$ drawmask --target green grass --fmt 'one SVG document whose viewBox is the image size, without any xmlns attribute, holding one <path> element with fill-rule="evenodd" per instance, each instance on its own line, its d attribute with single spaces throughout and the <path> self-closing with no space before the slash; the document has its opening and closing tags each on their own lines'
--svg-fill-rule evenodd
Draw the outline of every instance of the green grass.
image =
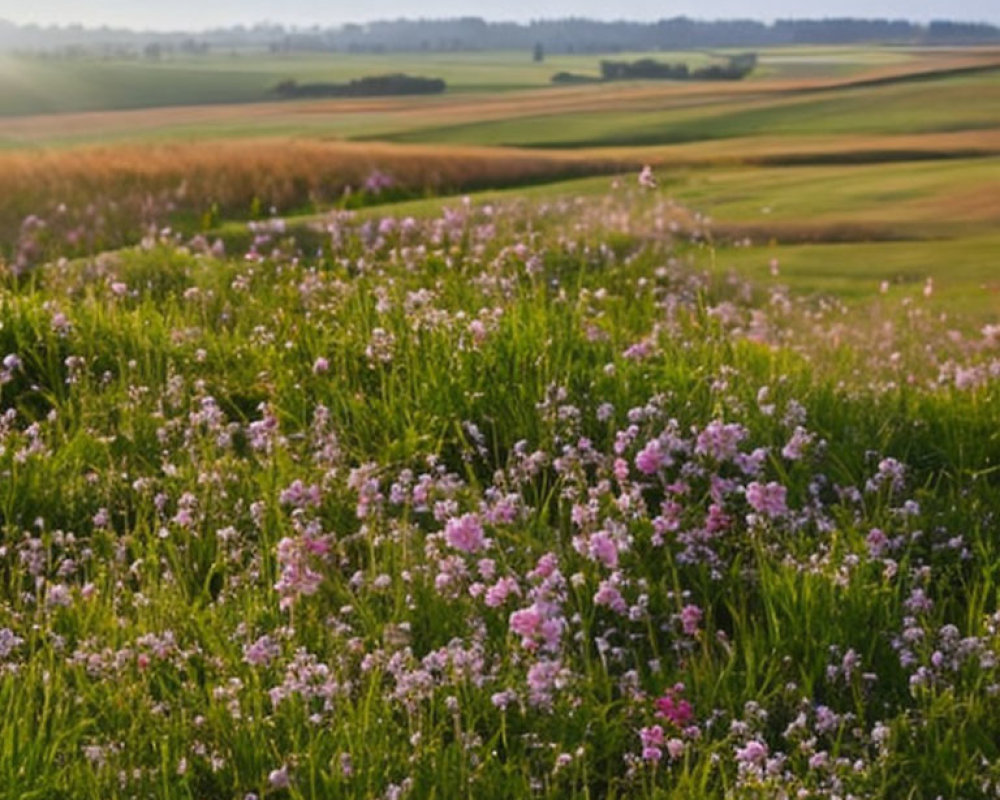
<svg viewBox="0 0 1000 800">
<path fill-rule="evenodd" d="M 0 58 L 0 116 L 79 111 L 151 108 L 166 106 L 257 102 L 270 99 L 267 92 L 285 78 L 304 82 L 343 82 L 371 75 L 399 72 L 445 80 L 452 92 L 493 92 L 549 86 L 552 75 L 562 70 L 598 76 L 600 55 L 552 55 L 539 64 L 533 61 L 531 52 L 501 52 L 441 54 L 292 54 L 281 56 L 243 51 L 202 56 L 171 56 L 158 60 L 36 59 L 9 57 Z M 677 60 L 696 65 L 710 61 L 704 53 L 623 53 L 614 57 L 632 59 L 644 57 Z"/>
<path fill-rule="evenodd" d="M 104 110 L 218 103 L 244 103 L 264 100 L 268 90 L 282 80 L 291 78 L 301 82 L 342 82 L 374 74 L 398 72 L 444 79 L 452 92 L 493 92 L 549 86 L 552 74 L 561 71 L 598 76 L 601 55 L 549 54 L 541 64 L 533 61 L 531 52 L 352 54 L 342 53 L 319 54 L 301 53 L 278 55 L 253 51 L 235 51 L 196 56 L 169 55 L 159 60 L 38 59 L 7 56 L 0 59 L 0 116 L 90 110 Z M 758 77 L 800 78 L 850 76 L 875 66 L 903 63 L 913 56 L 902 51 L 818 47 L 810 48 L 776 48 L 762 52 Z M 648 57 L 699 66 L 712 60 L 705 52 L 625 52 L 611 57 L 629 60 Z"/>
<path fill-rule="evenodd" d="M 875 319 L 810 300 L 775 306 L 767 286 L 698 272 L 708 247 L 700 237 L 664 240 L 663 225 L 687 218 L 664 205 L 666 194 L 613 189 L 606 179 L 447 202 L 465 221 L 433 213 L 435 201 L 386 206 L 336 221 L 340 239 L 278 236 L 267 260 L 210 259 L 167 244 L 39 269 L 0 287 L 0 350 L 23 360 L 0 389 L 0 407 L 17 411 L 2 437 L 0 623 L 25 641 L 3 657 L 17 669 L 0 672 L 0 796 L 375 797 L 406 781 L 413 797 L 752 797 L 834 781 L 868 796 L 972 794 L 991 778 L 998 734 L 993 667 L 975 660 L 914 691 L 891 641 L 907 626 L 905 602 L 918 585 L 935 601 L 917 620 L 926 642 L 913 645 L 916 664 L 929 665 L 938 632 L 947 622 L 988 650 L 1000 646 L 986 619 L 997 603 L 995 519 L 1000 405 L 993 382 L 968 391 L 927 384 L 946 357 L 974 366 L 983 355 L 951 340 L 928 302 L 888 308 Z M 760 480 L 782 482 L 790 505 L 826 521 L 748 522 L 742 493 L 723 494 L 732 522 L 712 543 L 716 567 L 684 559 L 680 535 L 701 525 L 712 499 L 709 475 L 749 482 L 735 466 L 688 453 L 682 528 L 657 547 L 650 534 L 665 489 L 657 477 L 611 475 L 618 454 L 634 465 L 637 451 L 666 428 L 691 439 L 714 418 L 746 426 L 745 448 L 770 447 Z M 555 554 L 567 582 L 551 589 L 568 627 L 554 654 L 567 670 L 547 705 L 532 702 L 526 672 L 540 659 L 508 631 L 510 612 L 530 605 L 528 572 L 546 551 Z M 390 485 L 424 472 L 447 517 L 511 495 L 525 510 L 516 518 L 487 525 L 490 549 L 467 555 L 440 538 L 443 525 L 418 500 L 390 501 Z M 300 542 L 329 532 L 330 557 L 310 560 L 321 581 L 280 608 L 278 541 Z M 593 599 L 611 571 L 573 541 L 599 527 L 621 533 L 620 588 L 637 613 L 622 617 Z M 855 296 L 865 268 L 860 244 L 841 283 L 809 279 L 806 266 L 833 257 L 825 249 L 788 251 L 781 266 L 800 288 Z M 642 764 L 638 730 L 658 722 L 685 742 L 685 754 L 668 767 Z M 522 592 L 495 609 L 469 590 L 482 554 Z M 754 737 L 789 757 L 779 777 L 738 771 L 733 753 Z M 653 700 L 681 681 L 699 737 L 656 719 Z M 899 492 L 864 487 L 884 456 L 905 462 L 910 472 Z M 800 715 L 814 746 L 848 765 L 817 770 L 786 729 Z M 865 545 L 873 526 L 904 538 L 894 551 L 896 578 Z M 797 423 L 825 441 L 799 462 L 779 455 Z M 366 222 L 421 215 L 413 230 L 375 244 Z M 319 501 L 294 510 L 279 497 L 296 480 L 319 487 Z M 765 253 L 715 248 L 716 267 L 742 269 Z M 266 632 L 275 650 L 270 664 L 247 664 L 243 649 Z M 850 648 L 877 680 L 830 674 Z M 688 603 L 702 610 L 698 635 L 683 635 L 675 615 Z M 471 576 L 439 582 L 444 556 L 455 556 Z M 775 328 L 765 342 L 745 332 L 761 313 Z M 269 789 L 269 772 L 287 766 L 290 788 Z M 616 433 L 631 424 L 638 439 L 617 454 Z M 838 500 L 834 486 L 858 486 L 862 501 Z M 325 665 L 313 682 L 291 681 L 312 663 Z M 820 704 L 841 717 L 831 730 L 816 718 Z M 364 464 L 384 498 L 350 473 Z M 594 502 L 595 522 L 581 522 L 572 507 Z M 420 659 L 440 651 L 457 660 L 439 668 Z M 831 341 L 846 324 L 856 326 L 857 341 Z M 499 711 L 490 695 L 513 691 L 510 708 Z M 651 348 L 642 359 L 623 354 L 640 340 Z M 881 748 L 869 733 L 879 722 L 888 729 Z M 392 336 L 385 361 L 369 349 Z M 907 499 L 920 504 L 908 517 L 897 511 Z M 968 558 L 947 542 L 961 534 Z M 559 461 L 524 461 L 538 450 Z"/>
<path fill-rule="evenodd" d="M 950 226 L 962 231 L 988 229 L 996 223 L 990 188 L 1000 176 L 1000 160 L 993 158 L 879 164 L 761 168 L 662 170 L 678 199 L 725 222 L 757 223 L 764 229 L 777 223 L 822 224 L 836 221 L 866 223 L 874 227 L 886 226 L 903 234 L 932 234 Z M 968 217 L 947 202 L 962 197 L 983 198 L 980 207 L 970 204 Z"/>
<path fill-rule="evenodd" d="M 962 232 L 978 229 L 989 230 L 990 222 L 952 215 L 942 199 L 964 192 L 973 196 L 988 192 L 1000 175 L 1000 158 L 985 158 L 885 164 L 772 167 L 673 167 L 667 162 L 654 171 L 668 194 L 687 206 L 707 214 L 720 223 L 760 223 L 765 229 L 768 223 L 827 223 L 831 221 L 864 221 L 899 224 L 901 234 L 907 230 L 906 221 L 915 208 L 925 208 L 941 228 L 950 225 Z M 600 176 L 475 194 L 476 198 L 484 202 L 502 199 L 557 197 L 569 193 L 589 195 L 605 192 L 615 178 Z M 401 213 L 412 213 L 415 209 L 434 214 L 441 200 L 432 198 L 388 207 Z M 635 175 L 618 176 L 619 183 L 635 183 Z M 928 219 L 914 220 L 926 225 Z M 380 213 L 377 207 L 368 213 Z"/>
<path fill-rule="evenodd" d="M 715 251 L 699 251 L 697 266 L 735 272 L 761 282 L 786 284 L 801 294 L 829 294 L 856 304 L 876 300 L 881 281 L 887 281 L 906 295 L 920 293 L 928 277 L 936 282 L 935 300 L 944 310 L 986 321 L 1000 310 L 993 256 L 1000 244 L 996 232 L 998 208 L 971 218 L 948 204 L 963 194 L 988 198 L 1000 174 L 1000 161 L 994 158 L 848 166 L 709 168 L 660 169 L 656 172 L 665 193 L 685 206 L 708 216 L 713 222 Z M 615 182 L 630 185 L 636 179 L 631 175 L 617 178 L 602 176 L 473 194 L 476 203 L 551 202 L 565 196 L 599 197 Z M 439 213 L 442 202 L 458 205 L 458 199 L 427 198 L 360 209 L 361 216 L 376 219 L 387 213 L 425 218 Z M 212 232 L 239 241 L 247 240 L 242 223 L 234 222 Z M 316 215 L 290 219 L 291 228 L 300 230 L 323 217 Z M 780 278 L 772 282 L 769 269 L 772 257 L 780 261 Z M 747 237 L 753 246 L 742 246 Z"/>
<path fill-rule="evenodd" d="M 964 320 L 991 322 L 1000 310 L 1000 285 L 992 261 L 1000 242 L 1000 237 L 989 235 L 951 239 L 887 242 L 804 244 L 763 244 L 753 247 L 719 247 L 716 252 L 700 254 L 696 261 L 699 267 L 733 271 L 760 283 L 786 285 L 798 293 L 836 296 L 857 307 L 875 304 L 882 310 L 904 298 L 913 299 L 921 294 L 928 278 L 934 281 L 934 305 L 944 312 Z M 890 294 L 884 299 L 879 296 L 883 280 L 889 284 Z M 778 261 L 779 276 L 771 276 L 771 259 Z"/>
<path fill-rule="evenodd" d="M 997 354 L 1000 159 L 985 157 L 847 165 L 688 166 L 658 161 L 659 190 L 639 190 L 634 173 L 292 216 L 277 231 L 194 211 L 159 219 L 159 241 L 145 225 L 105 233 L 143 245 L 84 255 L 61 236 L 77 217 L 55 215 L 7 248 L 29 266 L 0 268 L 0 798 L 380 798 L 384 797 L 549 798 L 984 797 L 1000 786 L 1000 542 L 1000 401 Z M 239 135 L 263 130 L 312 136 L 414 135 L 441 142 L 608 143 L 630 138 L 917 132 L 997 124 L 995 79 L 981 76 L 765 99 L 708 98 L 706 106 L 517 117 L 440 127 L 434 100 L 391 112 L 335 116 L 251 107 L 209 120 L 162 112 L 112 128 L 57 132 L 56 138 Z M 479 91 L 539 85 L 558 67 L 582 72 L 591 56 L 530 63 L 526 53 L 398 57 L 213 57 L 148 64 L 84 64 L 75 84 L 64 64 L 33 64 L 0 76 L 6 108 L 97 108 L 251 96 L 275 76 L 308 79 L 388 68 L 447 77 L 456 92 L 441 101 L 474 116 Z M 763 55 L 762 78 L 857 74 L 920 55 L 898 49 L 789 48 Z M 549 650 L 512 623 L 512 613 L 533 608 L 557 628 Z M 462 514 L 476 514 L 490 542 L 467 553 L 447 531 Z M 657 724 L 676 752 L 645 760 L 639 732 Z M 691 730 L 657 715 L 657 697 L 691 702 Z M 790 514 L 752 507 L 762 484 L 783 492 Z M 741 426 L 737 458 L 710 432 L 718 422 Z M 772 768 L 737 763 L 749 742 L 766 745 Z M 498 605 L 483 594 L 501 576 L 517 587 Z M 538 697 L 539 672 L 557 660 L 560 671 Z M 560 571 L 533 570 L 550 553 Z M 264 657 L 247 656 L 265 634 Z"/>
<path fill-rule="evenodd" d="M 40 61 L 8 57 L 0 62 L 0 88 L 4 99 L 0 107 L 0 115 L 17 115 L 99 110 L 128 109 L 177 105 L 256 101 L 262 99 L 268 76 L 266 72 L 215 69 L 203 70 L 192 64 L 163 67 L 138 60 L 130 62 L 85 61 L 80 62 Z"/>
<path fill-rule="evenodd" d="M 887 69 L 947 69 L 950 62 L 928 52 L 863 48 L 777 48 L 761 52 L 761 73 L 737 84 L 642 82 L 555 89 L 547 79 L 559 69 L 586 73 L 596 70 L 599 56 L 555 56 L 538 65 L 522 53 L 396 54 L 383 56 L 342 54 L 277 56 L 255 53 L 165 59 L 161 62 L 45 61 L 8 58 L 0 62 L 0 148 L 59 146 L 135 139 L 149 141 L 271 135 L 539 147 L 649 147 L 760 136 L 894 135 L 995 129 L 1000 107 L 995 74 L 950 76 L 823 90 L 809 81 L 869 77 Z M 392 70 L 446 79 L 451 89 L 443 96 L 374 99 L 366 103 L 343 101 L 265 103 L 268 88 L 289 77 L 301 81 L 344 80 Z M 105 110 L 105 115 L 22 119 L 21 114 Z M 615 57 L 706 58 L 705 53 L 628 54 Z M 192 105 L 175 113 L 165 106 Z M 797 75 L 796 65 L 813 65 Z"/>
<path fill-rule="evenodd" d="M 895 83 L 872 87 L 838 90 L 835 95 L 817 94 L 790 99 L 769 97 L 763 100 L 726 100 L 720 103 L 709 100 L 700 107 L 610 114 L 594 111 L 532 116 L 412 130 L 390 136 L 394 141 L 435 142 L 546 147 L 649 146 L 758 135 L 913 134 L 995 127 L 1000 111 L 1000 91 L 995 75 L 967 77 L 950 77 L 914 83 Z M 373 138 L 385 138 L 385 134 L 373 134 Z"/>
</svg>

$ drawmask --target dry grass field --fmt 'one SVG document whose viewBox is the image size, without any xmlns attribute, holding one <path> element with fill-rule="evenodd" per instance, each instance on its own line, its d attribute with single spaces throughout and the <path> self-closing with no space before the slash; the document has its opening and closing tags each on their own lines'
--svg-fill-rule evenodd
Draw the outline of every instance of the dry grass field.
<svg viewBox="0 0 1000 800">
<path fill-rule="evenodd" d="M 382 198 L 445 194 L 485 187 L 511 186 L 635 168 L 635 159 L 603 157 L 598 154 L 517 151 L 470 146 L 442 148 L 431 145 L 403 145 L 320 141 L 304 139 L 274 138 L 143 144 L 0 153 L 0 191 L 8 200 L 0 213 L 0 230 L 10 236 L 27 214 L 47 212 L 58 205 L 76 209 L 94 202 L 112 200 L 121 208 L 141 209 L 148 200 L 194 216 L 215 207 L 215 215 L 245 219 L 255 199 L 264 211 L 274 206 L 284 213 L 336 203 L 344 198 L 345 192 L 364 192 L 367 179 L 382 172 L 389 184 L 378 188 Z"/>
</svg>

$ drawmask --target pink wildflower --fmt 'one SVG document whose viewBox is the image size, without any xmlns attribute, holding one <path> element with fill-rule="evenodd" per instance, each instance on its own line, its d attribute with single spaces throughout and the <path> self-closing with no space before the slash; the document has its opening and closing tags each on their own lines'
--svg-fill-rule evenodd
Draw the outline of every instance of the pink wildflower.
<svg viewBox="0 0 1000 800">
<path fill-rule="evenodd" d="M 635 461 L 636 467 L 643 473 L 647 475 L 655 474 L 661 467 L 668 463 L 668 459 L 665 453 L 663 453 L 661 444 L 658 439 L 652 439 L 646 445 L 637 455 Z"/>
<path fill-rule="evenodd" d="M 597 592 L 594 596 L 594 603 L 597 605 L 606 606 L 616 613 L 623 614 L 627 612 L 628 608 L 627 604 L 618 589 L 608 581 L 601 581 Z"/>
<path fill-rule="evenodd" d="M 602 563 L 610 569 L 615 569 L 618 564 L 618 559 L 619 555 L 617 547 L 613 539 L 605 531 L 600 531 L 591 536 L 589 542 L 588 553 L 591 558 Z"/>
<path fill-rule="evenodd" d="M 735 754 L 737 761 L 747 764 L 762 765 L 768 755 L 769 751 L 766 744 L 758 740 L 750 740 L 744 747 L 736 749 Z"/>
<path fill-rule="evenodd" d="M 308 555 L 310 547 L 300 539 L 285 537 L 277 544 L 277 556 L 280 572 L 279 579 L 273 588 L 281 595 L 280 608 L 284 610 L 291 607 L 299 596 L 315 594 L 323 580 L 322 575 L 311 567 Z"/>
<path fill-rule="evenodd" d="M 682 609 L 680 616 L 683 632 L 688 636 L 696 636 L 699 630 L 699 624 L 703 616 L 703 612 L 697 605 L 689 604 Z"/>
<path fill-rule="evenodd" d="M 554 690 L 562 688 L 566 681 L 563 669 L 559 661 L 546 659 L 536 662 L 529 668 L 527 676 L 528 687 L 530 692 L 529 699 L 532 705 L 539 706 L 548 706 L 552 704 Z"/>
<path fill-rule="evenodd" d="M 684 690 L 684 684 L 678 683 L 666 691 L 664 695 L 656 700 L 657 717 L 668 721 L 679 728 L 683 728 L 690 723 L 693 718 L 693 709 L 690 702 L 679 696 Z"/>
<path fill-rule="evenodd" d="M 640 729 L 639 734 L 642 745 L 642 756 L 644 760 L 652 762 L 658 762 L 662 757 L 662 748 L 665 743 L 663 730 L 660 725 L 654 725 Z"/>
<path fill-rule="evenodd" d="M 765 485 L 755 481 L 746 486 L 746 498 L 748 503 L 755 511 L 773 519 L 787 513 L 786 499 L 787 489 L 778 482 L 771 482 Z"/>
<path fill-rule="evenodd" d="M 266 635 L 261 637 L 251 644 L 244 647 L 244 661 L 249 664 L 255 666 L 262 666 L 267 664 L 280 653 L 280 647 L 268 636 Z"/>
<path fill-rule="evenodd" d="M 445 535 L 449 545 L 459 550 L 471 553 L 477 552 L 485 548 L 489 543 L 485 537 L 478 516 L 471 512 L 460 517 L 448 519 L 445 530 Z"/>
<path fill-rule="evenodd" d="M 290 787 L 290 781 L 287 766 L 283 766 L 279 769 L 272 770 L 269 774 L 268 781 L 270 786 L 275 789 L 281 789 Z"/>
<path fill-rule="evenodd" d="M 542 619 L 535 605 L 527 608 L 517 610 L 511 614 L 509 624 L 511 631 L 525 639 L 529 639 L 537 635 Z"/>
<path fill-rule="evenodd" d="M 802 458 L 806 449 L 814 440 L 814 436 L 802 427 L 797 425 L 792 436 L 781 451 L 784 458 L 794 461 Z"/>
<path fill-rule="evenodd" d="M 614 462 L 613 469 L 615 479 L 620 483 L 624 482 L 628 478 L 629 470 L 628 464 L 626 460 L 621 458 L 616 458 Z"/>
<path fill-rule="evenodd" d="M 717 419 L 708 424 L 702 432 L 698 435 L 695 447 L 695 454 L 706 456 L 720 462 L 731 460 L 737 455 L 739 445 L 747 435 L 747 430 L 741 425 L 736 423 L 726 424 Z"/>
<path fill-rule="evenodd" d="M 510 596 L 520 594 L 519 588 L 516 580 L 510 577 L 502 577 L 495 584 L 487 589 L 485 593 L 484 602 L 488 607 L 495 608 L 503 605 Z"/>
</svg>

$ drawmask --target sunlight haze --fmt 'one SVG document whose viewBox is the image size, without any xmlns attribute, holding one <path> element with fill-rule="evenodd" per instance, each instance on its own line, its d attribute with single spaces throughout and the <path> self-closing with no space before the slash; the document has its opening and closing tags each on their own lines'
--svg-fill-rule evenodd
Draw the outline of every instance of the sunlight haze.
<svg viewBox="0 0 1000 800">
<path fill-rule="evenodd" d="M 0 1 L 0 18 L 19 23 L 125 27 L 161 30 L 194 30 L 239 24 L 249 25 L 264 21 L 299 26 L 327 26 L 381 19 L 477 16 L 492 20 L 527 21 L 531 19 L 579 16 L 597 19 L 653 20 L 684 15 L 700 19 L 749 18 L 753 19 L 847 17 L 904 19 L 925 22 L 935 18 L 1000 23 L 1000 3 L 965 0 L 886 0 L 874 3 L 859 0 L 799 2 L 795 0 L 764 0 L 751 6 L 737 0 L 684 0 L 667 4 L 650 0 L 638 0 L 612 5 L 596 0 L 548 0 L 541 2 L 518 0 L 499 6 L 492 4 L 472 4 L 458 0 L 434 0 L 418 4 L 395 0 L 371 0 L 360 7 L 344 3 L 320 3 L 315 0 L 293 0 L 280 4 L 258 0 L 220 0 L 212 4 L 182 0 L 168 4 L 137 3 L 132 0 L 104 0 L 83 6 L 74 0 L 39 0 L 30 4 L 7 0 Z"/>
</svg>

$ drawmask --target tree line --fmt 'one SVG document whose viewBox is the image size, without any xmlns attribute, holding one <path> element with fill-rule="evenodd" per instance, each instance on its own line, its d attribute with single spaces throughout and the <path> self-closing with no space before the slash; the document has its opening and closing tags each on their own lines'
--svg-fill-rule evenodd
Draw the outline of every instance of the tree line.
<svg viewBox="0 0 1000 800">
<path fill-rule="evenodd" d="M 293 79 L 284 80 L 273 88 L 274 93 L 282 98 L 361 97 L 397 95 L 434 94 L 445 92 L 446 82 L 440 79 L 411 76 L 399 73 L 382 75 L 368 76 L 343 83 L 299 83 Z"/>
<path fill-rule="evenodd" d="M 876 44 L 946 45 L 1000 42 L 1000 28 L 989 24 L 941 20 L 923 24 L 902 20 L 841 18 L 780 20 L 768 23 L 748 19 L 704 21 L 678 17 L 651 22 L 601 21 L 578 18 L 526 22 L 489 22 L 473 16 L 454 19 L 384 21 L 327 28 L 316 26 L 307 28 L 262 24 L 250 27 L 238 26 L 195 33 L 161 33 L 75 26 L 16 25 L 0 20 L 0 50 L 30 52 L 86 52 L 185 53 L 252 48 L 281 52 L 306 51 L 370 52 L 510 50 L 543 48 L 546 53 L 611 53 L 632 50 L 661 50 L 706 47 L 753 47 L 802 44 Z"/>
</svg>

